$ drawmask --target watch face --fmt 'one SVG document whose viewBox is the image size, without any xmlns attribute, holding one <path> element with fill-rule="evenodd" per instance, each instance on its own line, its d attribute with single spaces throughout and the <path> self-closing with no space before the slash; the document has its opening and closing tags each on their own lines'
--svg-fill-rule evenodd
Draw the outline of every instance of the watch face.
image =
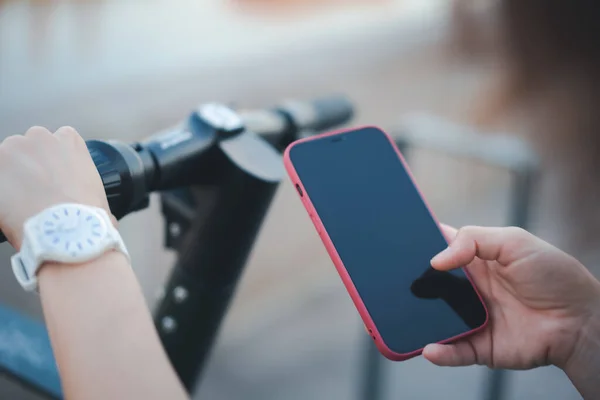
<svg viewBox="0 0 600 400">
<path fill-rule="evenodd" d="M 47 249 L 51 249 L 60 254 L 68 254 L 73 257 L 77 257 L 84 256 L 95 251 L 100 243 L 105 240 L 108 230 L 105 221 L 98 216 L 96 212 L 73 205 L 66 205 L 55 208 L 44 214 L 38 226 L 41 231 L 42 241 Z"/>
</svg>

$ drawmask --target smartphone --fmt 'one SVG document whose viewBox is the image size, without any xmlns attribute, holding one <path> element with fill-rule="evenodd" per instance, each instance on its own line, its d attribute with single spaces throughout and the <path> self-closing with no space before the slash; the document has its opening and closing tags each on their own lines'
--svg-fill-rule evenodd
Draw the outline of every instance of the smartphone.
<svg viewBox="0 0 600 400">
<path fill-rule="evenodd" d="M 287 171 L 368 331 L 380 352 L 390 360 L 401 361 L 420 355 L 425 345 L 432 343 L 449 343 L 479 331 L 487 325 L 488 313 L 483 300 L 463 268 L 449 272 L 435 271 L 430 264 L 431 258 L 447 247 L 448 243 L 440 229 L 439 224 L 420 193 L 403 157 L 389 135 L 377 127 L 364 127 L 356 129 L 334 132 L 299 140 L 291 144 L 285 151 L 284 160 Z"/>
</svg>

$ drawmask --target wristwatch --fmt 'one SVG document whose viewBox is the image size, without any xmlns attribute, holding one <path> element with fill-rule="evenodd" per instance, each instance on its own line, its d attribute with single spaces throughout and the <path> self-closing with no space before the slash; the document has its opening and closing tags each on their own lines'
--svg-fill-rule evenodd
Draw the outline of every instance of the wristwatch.
<svg viewBox="0 0 600 400">
<path fill-rule="evenodd" d="M 38 291 L 37 273 L 40 267 L 47 262 L 57 262 L 69 264 L 78 264 L 93 260 L 111 250 L 116 250 L 124 254 L 129 262 L 129 254 L 118 231 L 113 225 L 108 214 L 104 209 L 78 204 L 65 203 L 50 207 L 27 220 L 24 225 L 24 237 L 20 251 L 11 258 L 12 269 L 20 285 L 27 291 Z"/>
</svg>

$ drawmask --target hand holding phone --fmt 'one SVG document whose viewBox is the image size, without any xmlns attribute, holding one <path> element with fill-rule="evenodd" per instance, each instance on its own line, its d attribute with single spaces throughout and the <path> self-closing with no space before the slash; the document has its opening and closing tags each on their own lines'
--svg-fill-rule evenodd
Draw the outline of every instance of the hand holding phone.
<svg viewBox="0 0 600 400">
<path fill-rule="evenodd" d="M 480 284 L 480 292 L 488 302 L 491 318 L 489 327 L 482 334 L 466 338 L 455 344 L 431 344 L 424 349 L 423 354 L 430 361 L 441 366 L 462 366 L 478 364 L 494 368 L 525 370 L 547 365 L 555 365 L 564 370 L 585 398 L 598 398 L 600 391 L 596 372 L 600 366 L 600 282 L 576 259 L 522 229 L 513 227 L 497 228 L 469 226 L 457 230 L 443 225 L 444 234 L 451 240 L 450 246 L 432 260 L 432 266 L 439 271 L 447 271 L 466 265 L 474 281 Z"/>
<path fill-rule="evenodd" d="M 400 153 L 390 137 L 378 128 L 366 127 L 322 135 L 300 140 L 289 146 L 284 157 L 286 168 L 330 256 L 366 326 L 381 353 L 391 360 L 403 360 L 419 355 L 428 343 L 448 343 L 483 329 L 488 321 L 488 314 L 484 303 L 464 270 L 438 272 L 431 267 L 430 260 L 448 245 L 435 218 L 422 197 Z"/>
</svg>

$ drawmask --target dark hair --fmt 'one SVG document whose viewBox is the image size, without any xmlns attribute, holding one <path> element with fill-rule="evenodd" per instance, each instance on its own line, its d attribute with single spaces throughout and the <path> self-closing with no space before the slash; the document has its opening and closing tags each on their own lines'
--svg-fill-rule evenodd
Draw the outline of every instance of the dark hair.
<svg viewBox="0 0 600 400">
<path fill-rule="evenodd" d="M 476 110 L 475 120 L 484 124 L 504 120 L 504 116 L 516 116 L 520 122 L 526 122 L 526 132 L 539 151 L 546 168 L 560 176 L 562 210 L 573 231 L 568 240 L 575 250 L 598 245 L 600 238 L 600 2 L 596 0 L 499 0 L 490 10 L 494 24 L 469 24 L 457 19 L 463 30 L 471 28 L 463 37 L 489 37 L 489 29 L 493 30 L 492 39 L 480 44 L 477 53 L 492 54 L 496 69 L 497 86 L 483 94 L 484 110 Z M 463 7 L 462 14 L 471 6 L 482 4 L 475 0 L 454 0 L 456 7 Z M 472 31 L 475 25 L 481 32 Z"/>
<path fill-rule="evenodd" d="M 585 81 L 596 84 L 600 79 L 600 3 L 596 0 L 501 0 L 499 7 L 502 44 L 501 52 L 506 57 L 507 65 L 511 79 L 512 89 L 519 95 L 529 95 L 530 91 L 541 90 L 553 79 L 571 77 L 578 81 Z"/>
<path fill-rule="evenodd" d="M 597 245 L 600 219 L 600 3 L 596 0 L 500 0 L 499 7 L 500 46 L 499 53 L 504 64 L 504 108 L 509 111 L 516 110 L 523 113 L 531 122 L 531 139 L 537 146 L 547 167 L 560 170 L 563 202 L 567 220 L 574 230 L 569 240 L 574 249 L 582 250 Z"/>
</svg>

